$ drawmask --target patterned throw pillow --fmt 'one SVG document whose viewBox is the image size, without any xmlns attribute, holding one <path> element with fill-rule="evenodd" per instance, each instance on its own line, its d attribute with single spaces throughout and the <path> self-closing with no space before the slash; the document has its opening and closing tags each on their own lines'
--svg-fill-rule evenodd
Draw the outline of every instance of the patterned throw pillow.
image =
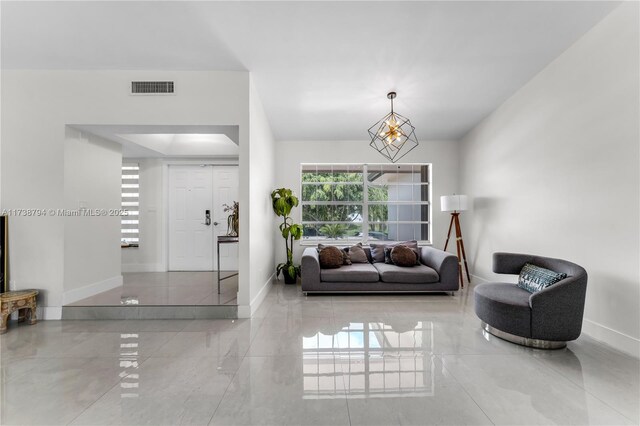
<svg viewBox="0 0 640 426">
<path fill-rule="evenodd" d="M 367 255 L 360 242 L 358 244 L 349 248 L 348 251 L 349 258 L 352 263 L 369 263 Z"/>
<path fill-rule="evenodd" d="M 527 263 L 521 270 L 517 286 L 531 293 L 535 293 L 544 289 L 554 284 L 567 277 L 567 273 L 559 273 L 537 266 Z"/>
<path fill-rule="evenodd" d="M 409 248 L 413 252 L 415 256 L 415 260 L 412 266 L 415 265 L 420 265 L 420 252 L 419 248 L 410 247 L 400 244 L 396 245 L 392 245 L 384 247 L 384 263 L 389 264 L 397 264 L 392 257 L 392 252 L 395 247 L 401 246 Z M 405 266 L 403 265 L 397 265 L 400 266 Z"/>
<path fill-rule="evenodd" d="M 326 246 L 322 244 L 319 244 L 317 249 L 319 254 L 319 259 L 320 265 L 322 269 L 331 269 L 338 268 L 343 265 L 350 265 L 351 263 L 346 252 L 334 246 Z"/>
<path fill-rule="evenodd" d="M 416 265 L 416 253 L 410 248 L 406 246 L 402 245 L 397 245 L 391 249 L 390 253 L 391 261 L 396 265 L 402 267 L 411 267 Z"/>
</svg>

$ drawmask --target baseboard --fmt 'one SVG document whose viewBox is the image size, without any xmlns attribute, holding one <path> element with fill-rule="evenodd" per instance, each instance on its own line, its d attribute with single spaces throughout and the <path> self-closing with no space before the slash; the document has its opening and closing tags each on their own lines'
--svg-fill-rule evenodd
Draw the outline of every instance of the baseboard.
<svg viewBox="0 0 640 426">
<path fill-rule="evenodd" d="M 78 288 L 63 293 L 62 304 L 65 305 L 75 302 L 94 295 L 123 285 L 123 278 L 121 274 L 113 277 Z"/>
<path fill-rule="evenodd" d="M 583 333 L 594 339 L 606 344 L 618 350 L 640 359 L 640 340 L 590 320 L 584 318 L 583 323 Z"/>
<path fill-rule="evenodd" d="M 62 316 L 62 307 L 58 307 L 38 306 L 36 312 L 37 310 L 37 316 L 38 320 L 61 320 Z"/>
<path fill-rule="evenodd" d="M 268 293 L 269 287 L 275 277 L 275 273 L 274 272 L 264 284 L 258 293 L 251 301 L 249 305 L 238 305 L 238 318 L 250 318 L 258 309 L 263 302 L 266 297 Z"/>
<path fill-rule="evenodd" d="M 162 264 L 146 263 L 133 263 L 131 264 L 122 264 L 121 268 L 123 273 L 151 272 L 166 272 L 166 270 Z"/>
<path fill-rule="evenodd" d="M 472 278 L 473 279 L 481 281 L 486 283 L 490 281 L 484 278 L 474 274 L 470 274 L 470 275 Z"/>
</svg>

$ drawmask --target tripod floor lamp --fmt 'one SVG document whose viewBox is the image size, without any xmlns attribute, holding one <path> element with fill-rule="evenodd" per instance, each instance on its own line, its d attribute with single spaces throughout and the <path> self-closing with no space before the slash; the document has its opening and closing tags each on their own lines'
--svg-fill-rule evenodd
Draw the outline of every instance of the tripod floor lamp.
<svg viewBox="0 0 640 426">
<path fill-rule="evenodd" d="M 464 261 L 464 269 L 465 269 L 468 282 L 470 282 L 470 276 L 468 268 L 459 217 L 460 212 L 468 209 L 468 200 L 466 195 L 453 195 L 441 196 L 441 211 L 446 212 L 451 212 L 451 219 L 444 249 L 446 252 L 452 230 L 455 226 L 457 256 L 459 260 L 459 279 L 461 288 L 464 288 L 464 284 L 462 268 L 462 264 Z"/>
</svg>

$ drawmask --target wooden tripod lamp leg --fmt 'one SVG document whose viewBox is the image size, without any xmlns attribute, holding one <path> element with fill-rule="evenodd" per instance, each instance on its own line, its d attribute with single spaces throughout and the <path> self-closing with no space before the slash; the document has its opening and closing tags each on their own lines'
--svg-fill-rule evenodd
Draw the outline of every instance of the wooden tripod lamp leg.
<svg viewBox="0 0 640 426">
<path fill-rule="evenodd" d="M 448 231 L 447 236 L 446 242 L 444 247 L 444 251 L 448 250 L 447 249 L 451 233 L 452 228 L 454 224 L 454 215 L 452 212 L 451 219 Z"/>
<path fill-rule="evenodd" d="M 466 256 L 464 245 L 461 228 L 458 215 L 457 217 L 456 215 L 456 235 L 459 242 L 460 248 L 462 255 L 462 259 L 464 263 L 464 267 L 465 269 L 468 282 L 470 282 L 470 277 Z"/>
<path fill-rule="evenodd" d="M 459 276 L 460 288 L 464 288 L 464 284 L 462 270 L 462 260 L 460 242 L 459 235 L 459 231 L 457 218 L 459 213 L 455 212 L 452 215 L 452 220 L 455 225 L 456 241 L 456 248 L 458 260 L 459 270 Z"/>
</svg>

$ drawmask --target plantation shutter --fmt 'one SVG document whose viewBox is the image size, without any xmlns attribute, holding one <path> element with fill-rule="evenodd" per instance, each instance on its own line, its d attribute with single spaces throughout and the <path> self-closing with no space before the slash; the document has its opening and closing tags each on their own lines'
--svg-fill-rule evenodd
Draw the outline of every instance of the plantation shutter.
<svg viewBox="0 0 640 426">
<path fill-rule="evenodd" d="M 139 243 L 139 163 L 123 163 L 122 168 L 122 210 L 128 213 L 121 216 L 121 242 L 123 247 L 138 247 Z"/>
</svg>

